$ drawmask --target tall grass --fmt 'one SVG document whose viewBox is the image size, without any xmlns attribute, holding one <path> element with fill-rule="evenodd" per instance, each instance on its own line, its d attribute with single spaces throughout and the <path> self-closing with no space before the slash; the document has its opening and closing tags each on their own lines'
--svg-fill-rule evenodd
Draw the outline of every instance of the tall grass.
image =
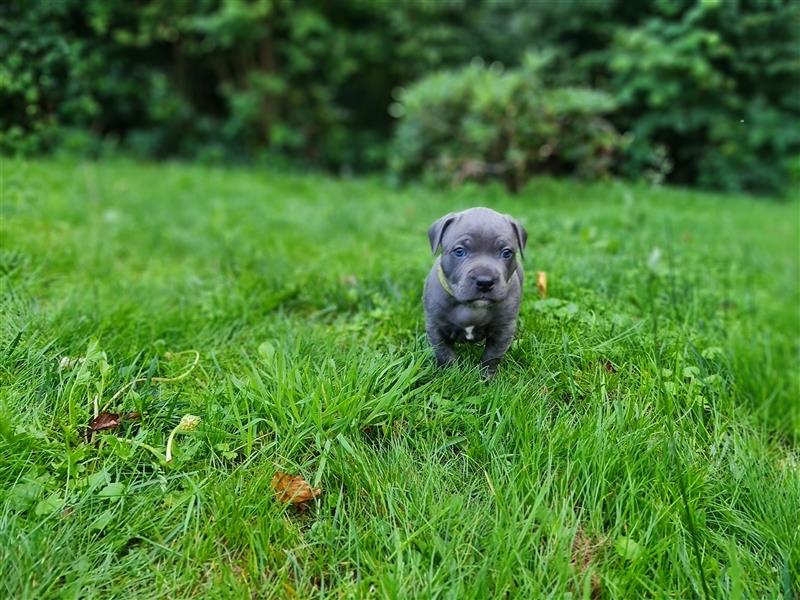
<svg viewBox="0 0 800 600">
<path fill-rule="evenodd" d="M 800 581 L 798 351 L 798 205 L 609 183 L 593 185 L 538 179 L 515 198 L 494 187 L 445 192 L 388 189 L 377 179 L 348 180 L 180 165 L 6 161 L 2 167 L 2 221 L 0 346 L 0 586 L 5 597 L 453 597 L 766 597 L 791 597 Z M 551 297 L 541 300 L 529 276 L 516 340 L 496 379 L 487 385 L 478 375 L 476 350 L 466 348 L 456 368 L 435 371 L 421 325 L 420 286 L 431 262 L 424 230 L 440 214 L 473 205 L 487 205 L 516 215 L 530 231 L 526 269 L 548 271 Z M 303 511 L 276 502 L 269 482 L 278 470 L 300 475 L 324 492 Z M 142 415 L 85 442 L 84 432 L 95 411 L 135 378 L 146 378 L 106 409 Z M 177 437 L 174 462 L 160 460 L 168 437 L 186 413 L 202 417 L 199 430 Z M 188 350 L 200 351 L 200 363 L 181 381 L 160 382 L 192 367 Z"/>
</svg>

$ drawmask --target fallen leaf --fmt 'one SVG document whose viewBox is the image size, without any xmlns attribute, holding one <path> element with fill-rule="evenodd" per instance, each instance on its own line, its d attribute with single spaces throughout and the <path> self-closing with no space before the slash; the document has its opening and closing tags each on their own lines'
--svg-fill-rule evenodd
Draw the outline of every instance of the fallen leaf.
<svg viewBox="0 0 800 600">
<path fill-rule="evenodd" d="M 122 420 L 122 415 L 118 413 L 100 412 L 89 424 L 86 431 L 86 436 L 87 442 L 91 441 L 93 434 L 98 431 L 117 428 L 120 424 Z"/>
<path fill-rule="evenodd" d="M 538 271 L 537 276 L 536 283 L 539 295 L 542 299 L 547 297 L 547 273 L 543 271 Z"/>
<path fill-rule="evenodd" d="M 98 414 L 89 424 L 86 430 L 86 441 L 90 442 L 94 433 L 101 430 L 115 429 L 126 419 L 131 420 L 140 418 L 139 412 L 131 412 L 123 414 L 119 413 L 110 413 L 105 411 Z"/>
<path fill-rule="evenodd" d="M 309 483 L 299 476 L 294 476 L 281 472 L 276 472 L 271 481 L 271 486 L 280 501 L 298 505 L 313 499 L 321 494 L 321 488 L 312 488 Z"/>
</svg>

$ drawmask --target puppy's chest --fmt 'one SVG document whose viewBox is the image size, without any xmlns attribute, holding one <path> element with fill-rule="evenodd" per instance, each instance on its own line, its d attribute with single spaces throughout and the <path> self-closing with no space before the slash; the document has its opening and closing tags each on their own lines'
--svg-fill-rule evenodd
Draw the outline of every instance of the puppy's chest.
<svg viewBox="0 0 800 600">
<path fill-rule="evenodd" d="M 451 340 L 456 341 L 480 341 L 486 338 L 487 333 L 491 326 L 492 316 L 490 311 L 481 308 L 461 307 L 457 307 L 449 316 L 448 320 L 447 333 Z"/>
</svg>

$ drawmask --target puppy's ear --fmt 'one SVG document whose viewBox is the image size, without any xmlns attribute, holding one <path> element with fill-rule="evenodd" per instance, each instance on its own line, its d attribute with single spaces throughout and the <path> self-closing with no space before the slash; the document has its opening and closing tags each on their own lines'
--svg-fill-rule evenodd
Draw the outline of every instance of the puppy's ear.
<svg viewBox="0 0 800 600">
<path fill-rule="evenodd" d="M 432 253 L 435 254 L 441 245 L 441 241 L 445 231 L 453 222 L 456 218 L 456 213 L 449 213 L 433 223 L 428 230 L 428 235 Z"/>
<path fill-rule="evenodd" d="M 519 251 L 521 256 L 524 257 L 524 249 L 526 245 L 528 237 L 528 234 L 525 228 L 521 225 L 512 217 L 508 216 L 508 219 L 515 233 L 517 239 Z"/>
</svg>

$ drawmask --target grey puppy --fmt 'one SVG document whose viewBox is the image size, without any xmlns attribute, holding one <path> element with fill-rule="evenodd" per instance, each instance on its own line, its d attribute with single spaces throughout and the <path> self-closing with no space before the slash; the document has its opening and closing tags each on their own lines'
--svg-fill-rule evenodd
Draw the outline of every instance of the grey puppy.
<svg viewBox="0 0 800 600">
<path fill-rule="evenodd" d="M 479 207 L 444 216 L 432 224 L 427 233 L 434 256 L 441 247 L 443 253 L 437 258 L 425 282 L 423 297 L 428 338 L 434 349 L 437 364 L 442 367 L 456 360 L 454 344 L 461 341 L 473 342 L 486 341 L 481 362 L 484 374 L 490 378 L 513 340 L 520 305 L 523 279 L 522 265 L 516 259 L 517 251 L 521 256 L 527 241 L 527 232 L 515 219 L 487 208 Z"/>
</svg>

